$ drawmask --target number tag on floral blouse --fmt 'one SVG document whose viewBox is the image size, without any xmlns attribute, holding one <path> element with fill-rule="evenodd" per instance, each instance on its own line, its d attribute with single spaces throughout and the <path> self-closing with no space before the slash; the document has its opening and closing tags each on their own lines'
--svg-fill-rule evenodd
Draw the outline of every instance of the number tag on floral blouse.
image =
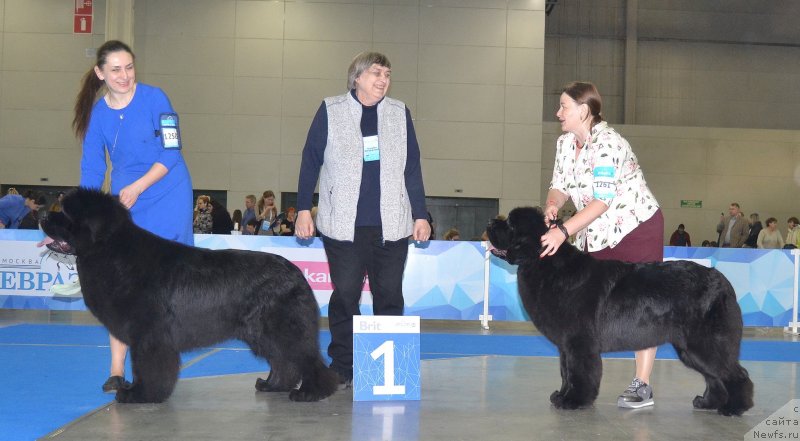
<svg viewBox="0 0 800 441">
<path fill-rule="evenodd" d="M 160 116 L 160 131 L 163 148 L 180 150 L 182 148 L 180 136 L 179 121 L 178 115 L 175 113 L 162 113 Z"/>
</svg>

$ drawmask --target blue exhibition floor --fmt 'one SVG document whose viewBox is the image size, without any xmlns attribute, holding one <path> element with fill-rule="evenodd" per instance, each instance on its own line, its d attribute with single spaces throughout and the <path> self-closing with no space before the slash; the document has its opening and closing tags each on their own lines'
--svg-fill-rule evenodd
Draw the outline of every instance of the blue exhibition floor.
<svg viewBox="0 0 800 441">
<path fill-rule="evenodd" d="M 32 440 L 46 435 L 76 419 L 112 401 L 114 396 L 101 393 L 100 385 L 108 376 L 109 355 L 107 333 L 102 326 L 92 325 L 18 324 L 0 328 L 0 440 Z M 557 357 L 557 350 L 544 337 L 525 335 L 495 335 L 423 333 L 421 337 L 421 359 L 426 360 L 483 355 L 491 355 Z M 265 362 L 254 357 L 242 342 L 231 340 L 215 346 L 182 354 L 181 378 L 189 378 L 244 373 L 264 373 L 270 369 Z M 742 341 L 741 360 L 756 361 L 800 362 L 800 342 L 779 341 L 759 339 Z M 658 359 L 676 359 L 672 346 L 665 345 L 658 349 Z M 320 336 L 321 348 L 326 348 L 330 339 L 329 332 L 323 331 Z M 632 358 L 633 353 L 610 353 L 603 356 L 611 358 Z"/>
</svg>

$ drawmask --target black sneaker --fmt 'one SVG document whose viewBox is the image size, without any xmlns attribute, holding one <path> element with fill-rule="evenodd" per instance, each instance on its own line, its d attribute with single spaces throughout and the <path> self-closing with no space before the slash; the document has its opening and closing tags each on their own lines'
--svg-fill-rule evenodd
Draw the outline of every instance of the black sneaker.
<svg viewBox="0 0 800 441">
<path fill-rule="evenodd" d="M 618 407 L 636 409 L 654 405 L 653 394 L 652 387 L 638 378 L 634 378 L 632 382 L 628 387 L 618 398 Z"/>
<path fill-rule="evenodd" d="M 348 377 L 344 376 L 341 374 L 339 374 L 339 379 L 338 390 L 340 390 L 351 389 L 353 381 L 352 376 Z"/>
<path fill-rule="evenodd" d="M 120 389 L 127 389 L 131 387 L 131 383 L 127 381 L 121 376 L 110 376 L 102 386 L 103 393 L 116 393 Z"/>
</svg>

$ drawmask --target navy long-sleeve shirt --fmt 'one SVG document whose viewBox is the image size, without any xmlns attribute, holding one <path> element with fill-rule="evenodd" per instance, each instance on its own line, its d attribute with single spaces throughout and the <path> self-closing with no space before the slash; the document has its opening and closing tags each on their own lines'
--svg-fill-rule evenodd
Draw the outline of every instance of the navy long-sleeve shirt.
<svg viewBox="0 0 800 441">
<path fill-rule="evenodd" d="M 311 124 L 303 153 L 298 189 L 298 210 L 307 210 L 311 208 L 313 195 L 324 159 L 328 135 L 328 120 L 326 104 L 323 100 Z M 414 219 L 427 219 L 427 214 L 420 162 L 420 152 L 410 112 L 406 106 L 407 140 L 407 151 L 406 164 L 404 172 L 406 188 Z M 380 162 L 376 161 L 365 161 L 363 165 L 356 221 L 356 226 L 380 226 Z M 377 104 L 373 106 L 362 106 L 361 132 L 363 137 L 378 135 Z"/>
</svg>

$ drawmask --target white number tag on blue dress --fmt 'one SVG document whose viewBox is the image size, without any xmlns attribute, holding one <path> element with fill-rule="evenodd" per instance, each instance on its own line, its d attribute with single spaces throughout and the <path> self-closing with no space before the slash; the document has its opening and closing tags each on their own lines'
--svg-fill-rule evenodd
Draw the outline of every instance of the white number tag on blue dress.
<svg viewBox="0 0 800 441">
<path fill-rule="evenodd" d="M 160 131 L 163 149 L 175 149 L 179 150 L 182 148 L 181 144 L 179 124 L 179 119 L 177 113 L 162 113 L 160 116 Z"/>
</svg>

